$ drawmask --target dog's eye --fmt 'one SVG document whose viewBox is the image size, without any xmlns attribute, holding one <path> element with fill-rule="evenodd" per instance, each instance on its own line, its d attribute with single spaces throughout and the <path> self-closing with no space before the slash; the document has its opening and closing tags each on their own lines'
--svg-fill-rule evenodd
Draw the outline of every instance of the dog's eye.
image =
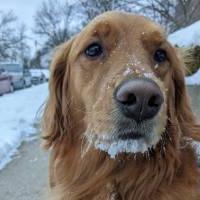
<svg viewBox="0 0 200 200">
<path fill-rule="evenodd" d="M 103 49 L 101 45 L 97 43 L 93 43 L 89 45 L 85 50 L 85 55 L 91 58 L 94 58 L 99 56 L 103 53 Z"/>
<path fill-rule="evenodd" d="M 162 49 L 159 49 L 155 51 L 154 56 L 154 60 L 159 63 L 163 62 L 167 60 L 167 55 L 166 51 Z"/>
</svg>

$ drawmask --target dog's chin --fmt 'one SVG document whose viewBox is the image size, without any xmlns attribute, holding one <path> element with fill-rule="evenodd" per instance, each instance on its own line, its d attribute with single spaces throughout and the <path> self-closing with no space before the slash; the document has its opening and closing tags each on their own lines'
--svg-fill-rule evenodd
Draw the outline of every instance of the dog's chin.
<svg viewBox="0 0 200 200">
<path fill-rule="evenodd" d="M 118 133 L 117 135 L 115 132 L 115 135 L 107 133 L 95 135 L 94 137 L 87 137 L 90 144 L 91 145 L 98 150 L 105 152 L 111 157 L 109 158 L 115 159 L 118 155 L 123 153 L 128 154 L 144 154 L 153 148 L 155 148 L 156 144 L 160 141 L 161 137 L 161 134 L 158 134 L 154 132 L 146 133 L 133 132 L 129 131 L 130 132 L 123 132 L 122 134 Z"/>
</svg>

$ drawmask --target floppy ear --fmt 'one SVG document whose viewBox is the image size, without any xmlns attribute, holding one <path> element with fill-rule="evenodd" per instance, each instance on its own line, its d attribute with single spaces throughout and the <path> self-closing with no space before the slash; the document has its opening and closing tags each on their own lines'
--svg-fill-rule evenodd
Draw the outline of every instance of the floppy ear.
<svg viewBox="0 0 200 200">
<path fill-rule="evenodd" d="M 172 78 L 174 83 L 175 93 L 174 95 L 175 99 L 175 111 L 183 136 L 191 137 L 195 140 L 200 141 L 200 125 L 198 125 L 190 105 L 189 96 L 187 92 L 185 81 L 185 75 L 184 70 L 185 72 L 185 67 L 184 63 L 183 63 L 180 55 L 172 48 L 172 50 L 170 54 L 172 62 L 173 67 Z"/>
<path fill-rule="evenodd" d="M 68 90 L 69 84 L 69 78 L 70 70 L 68 61 L 68 57 L 73 40 L 72 38 L 71 40 L 64 44 L 63 44 L 56 48 L 55 54 L 51 63 L 50 70 L 51 73 L 49 83 L 49 98 L 47 102 L 43 117 L 42 126 L 43 131 L 44 147 L 48 148 L 52 146 L 52 145 L 57 139 L 62 137 L 65 134 L 67 134 L 67 130 L 69 126 L 70 113 L 69 106 L 70 99 Z M 68 142 L 70 142 L 70 138 L 68 138 Z"/>
</svg>

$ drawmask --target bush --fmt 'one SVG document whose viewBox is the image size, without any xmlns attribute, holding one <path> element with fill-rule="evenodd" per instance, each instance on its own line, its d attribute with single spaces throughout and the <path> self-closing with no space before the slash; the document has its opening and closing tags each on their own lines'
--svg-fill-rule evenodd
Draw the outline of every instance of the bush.
<svg viewBox="0 0 200 200">
<path fill-rule="evenodd" d="M 184 50 L 184 60 L 186 67 L 186 76 L 188 76 L 194 74 L 196 72 L 197 72 L 200 67 L 200 46 L 195 46 Z"/>
</svg>

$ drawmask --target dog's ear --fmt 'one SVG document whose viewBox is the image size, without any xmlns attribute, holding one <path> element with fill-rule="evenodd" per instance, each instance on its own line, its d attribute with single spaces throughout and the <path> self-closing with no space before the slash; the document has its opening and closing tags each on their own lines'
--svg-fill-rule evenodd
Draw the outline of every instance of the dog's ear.
<svg viewBox="0 0 200 200">
<path fill-rule="evenodd" d="M 47 148 L 51 147 L 57 139 L 62 137 L 65 134 L 67 134 L 67 130 L 69 126 L 70 117 L 69 102 L 70 100 L 68 86 L 69 88 L 70 70 L 68 59 L 69 55 L 72 43 L 73 43 L 73 38 L 71 40 L 63 44 L 56 48 L 50 68 L 50 73 L 51 73 L 49 81 L 49 98 L 46 105 L 44 112 L 42 124 L 42 136 L 44 140 L 44 147 Z M 68 142 L 70 142 L 70 138 L 68 138 Z"/>
<path fill-rule="evenodd" d="M 185 66 L 182 58 L 178 51 L 172 47 L 171 48 L 170 55 L 170 59 L 172 63 L 172 67 L 173 69 L 172 74 L 172 78 L 174 85 L 174 95 L 175 113 L 179 123 L 183 136 L 190 137 L 196 140 L 200 141 L 200 125 L 198 125 L 195 117 L 192 111 L 190 103 L 190 99 L 186 88 L 185 79 Z"/>
</svg>

